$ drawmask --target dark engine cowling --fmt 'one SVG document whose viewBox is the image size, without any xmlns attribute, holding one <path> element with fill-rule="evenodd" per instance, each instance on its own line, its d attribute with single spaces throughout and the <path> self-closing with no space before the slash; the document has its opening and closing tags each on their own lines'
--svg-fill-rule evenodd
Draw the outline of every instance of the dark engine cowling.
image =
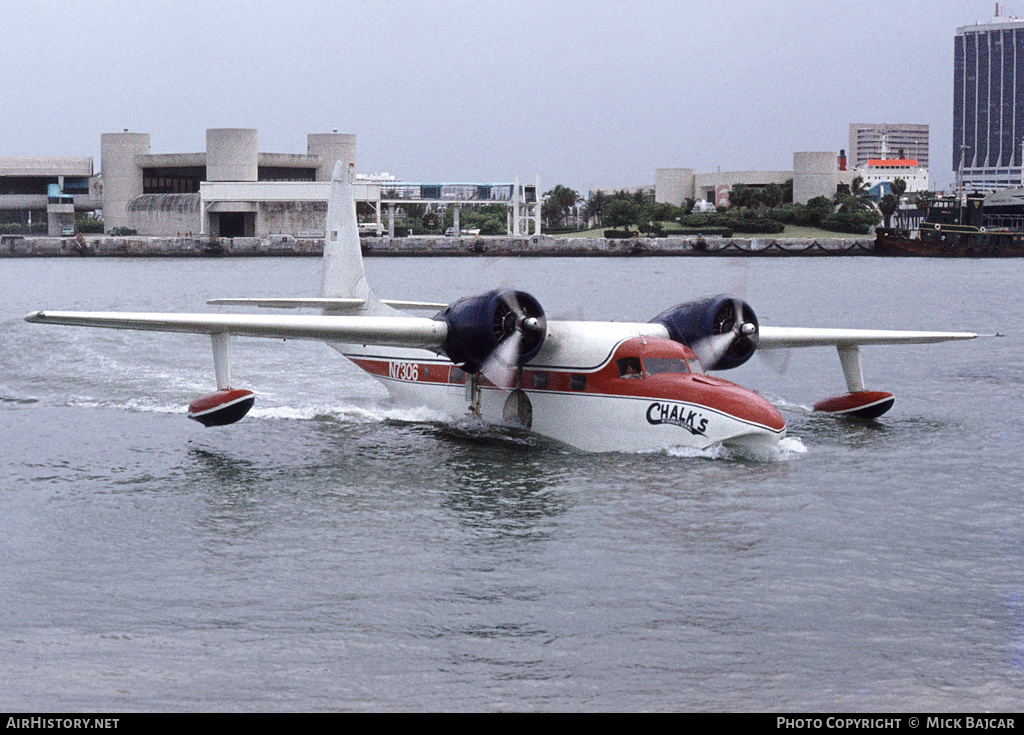
<svg viewBox="0 0 1024 735">
<path fill-rule="evenodd" d="M 758 322 L 753 309 L 743 301 L 727 295 L 720 295 L 701 300 L 678 305 L 659 314 L 651 322 L 660 323 L 666 327 L 672 340 L 685 344 L 696 351 L 707 370 L 722 370 L 735 368 L 746 362 L 756 351 L 758 343 Z"/>
<path fill-rule="evenodd" d="M 499 345 L 509 339 L 517 339 L 517 363 L 520 367 L 534 357 L 542 347 L 546 330 L 546 321 L 543 310 L 538 301 L 525 292 L 508 290 L 495 290 L 479 295 L 460 299 L 433 317 L 448 324 L 448 336 L 441 349 L 453 362 L 467 372 L 476 373 Z"/>
</svg>

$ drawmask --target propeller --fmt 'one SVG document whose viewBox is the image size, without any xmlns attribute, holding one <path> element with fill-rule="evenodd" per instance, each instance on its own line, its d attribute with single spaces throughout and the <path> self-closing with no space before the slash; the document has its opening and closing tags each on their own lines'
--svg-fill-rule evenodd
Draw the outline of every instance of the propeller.
<svg viewBox="0 0 1024 735">
<path fill-rule="evenodd" d="M 750 342 L 757 339 L 757 324 L 753 321 L 749 320 L 744 310 L 744 302 L 734 298 L 729 304 L 718 310 L 714 318 L 712 334 L 708 337 L 697 341 L 692 347 L 705 368 L 715 365 L 723 356 L 740 357 L 750 349 Z"/>
<path fill-rule="evenodd" d="M 783 348 L 769 349 L 759 348 L 758 355 L 765 364 L 778 375 L 784 375 L 788 369 L 792 353 L 792 349 Z"/>
<path fill-rule="evenodd" d="M 494 314 L 493 325 L 498 344 L 481 366 L 481 372 L 493 383 L 498 386 L 508 388 L 514 387 L 517 373 L 521 366 L 519 363 L 521 355 L 531 350 L 544 335 L 546 328 L 546 321 L 543 316 L 538 317 L 529 315 L 520 302 L 517 292 L 512 290 L 503 290 L 499 296 L 501 304 Z"/>
</svg>

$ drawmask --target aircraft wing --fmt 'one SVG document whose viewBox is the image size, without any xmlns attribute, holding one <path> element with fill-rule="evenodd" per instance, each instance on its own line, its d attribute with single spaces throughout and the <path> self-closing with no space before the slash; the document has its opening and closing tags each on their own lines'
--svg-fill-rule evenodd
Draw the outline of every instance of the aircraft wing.
<svg viewBox="0 0 1024 735">
<path fill-rule="evenodd" d="M 851 347 L 861 345 L 880 345 L 921 344 L 978 338 L 979 334 L 967 332 L 945 332 L 812 328 L 788 328 L 760 326 L 759 331 L 759 349 L 773 349 L 822 346 Z"/>
<path fill-rule="evenodd" d="M 316 308 L 329 310 L 336 309 L 356 308 L 365 305 L 365 299 L 355 298 L 322 298 L 223 298 L 208 300 L 206 304 L 229 306 L 246 306 L 264 308 L 288 309 L 309 308 Z M 382 303 L 397 309 L 442 310 L 449 304 L 445 303 L 394 300 L 382 299 Z"/>
<path fill-rule="evenodd" d="M 448 332 L 446 323 L 423 317 L 324 316 L 318 315 L 266 315 L 104 312 L 73 312 L 44 310 L 26 315 L 25 320 L 33 323 L 203 334 L 229 334 L 271 338 L 323 340 L 359 344 L 436 349 L 444 342 Z"/>
<path fill-rule="evenodd" d="M 313 315 L 259 315 L 192 313 L 73 312 L 44 310 L 28 314 L 24 320 L 35 323 L 202 334 L 226 333 L 269 338 L 327 340 L 360 344 L 437 349 L 447 338 L 447 326 L 444 322 L 424 317 L 399 316 L 391 317 Z M 759 348 L 766 349 L 823 346 L 836 346 L 918 344 L 977 338 L 977 333 L 813 328 L 790 328 L 761 326 L 759 330 Z M 649 333 L 652 324 L 633 324 L 641 333 Z M 309 300 L 307 305 L 314 306 L 314 300 Z"/>
</svg>

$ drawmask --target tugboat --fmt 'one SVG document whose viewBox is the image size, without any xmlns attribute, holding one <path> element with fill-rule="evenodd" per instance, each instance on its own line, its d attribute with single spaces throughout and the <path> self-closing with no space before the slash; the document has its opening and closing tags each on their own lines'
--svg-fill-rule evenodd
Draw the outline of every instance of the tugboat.
<svg viewBox="0 0 1024 735">
<path fill-rule="evenodd" d="M 938 197 L 926 200 L 928 206 L 927 215 L 917 230 L 882 228 L 876 229 L 875 253 L 879 255 L 895 255 L 921 257 L 1024 257 L 1024 229 L 1020 226 L 1024 218 L 1024 212 L 1014 216 L 1001 213 L 989 214 L 987 204 L 1001 193 L 987 197 L 970 193 L 963 202 L 953 197 Z"/>
</svg>

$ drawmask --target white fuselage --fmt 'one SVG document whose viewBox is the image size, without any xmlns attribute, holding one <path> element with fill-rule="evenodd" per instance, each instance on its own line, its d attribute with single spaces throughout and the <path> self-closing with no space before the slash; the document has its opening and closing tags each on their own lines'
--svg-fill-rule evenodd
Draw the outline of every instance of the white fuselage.
<svg viewBox="0 0 1024 735">
<path fill-rule="evenodd" d="M 649 451 L 679 446 L 704 449 L 716 444 L 736 446 L 773 446 L 785 433 L 785 425 L 777 411 L 759 396 L 730 382 L 700 374 L 646 375 L 632 381 L 620 376 L 614 364 L 626 355 L 645 356 L 687 354 L 695 364 L 696 360 L 685 347 L 661 338 L 600 334 L 597 329 L 573 329 L 573 339 L 556 340 L 561 350 L 544 350 L 516 375 L 514 387 L 497 387 L 484 377 L 465 374 L 444 357 L 425 350 L 331 344 L 334 348 L 381 381 L 396 401 L 404 405 L 425 406 L 454 418 L 477 417 L 488 423 L 523 428 L 555 442 L 584 451 Z M 571 356 L 565 353 L 566 344 L 573 346 Z"/>
</svg>

